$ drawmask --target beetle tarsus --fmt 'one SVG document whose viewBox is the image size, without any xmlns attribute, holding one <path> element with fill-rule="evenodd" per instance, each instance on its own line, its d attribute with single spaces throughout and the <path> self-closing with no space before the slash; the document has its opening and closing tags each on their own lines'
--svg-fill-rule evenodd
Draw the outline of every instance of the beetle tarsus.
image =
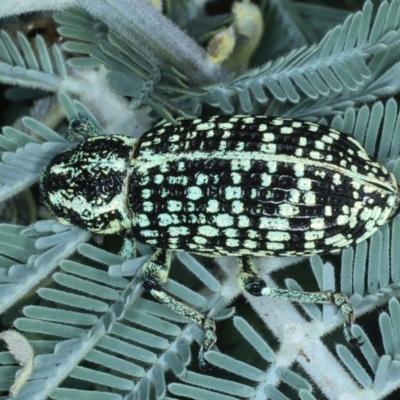
<svg viewBox="0 0 400 400">
<path fill-rule="evenodd" d="M 288 300 L 294 302 L 299 302 L 319 304 L 329 304 L 336 305 L 341 311 L 344 317 L 344 322 L 343 329 L 345 338 L 350 344 L 359 346 L 364 343 L 352 335 L 351 328 L 355 320 L 354 308 L 351 306 L 347 297 L 344 293 L 318 292 L 302 292 L 276 288 L 267 286 L 265 282 L 258 274 L 255 268 L 252 256 L 238 257 L 238 264 L 239 268 L 238 281 L 239 286 L 251 294 L 257 296 L 261 295 Z"/>
<path fill-rule="evenodd" d="M 207 361 L 205 359 L 205 353 L 204 348 L 205 347 L 201 346 L 198 356 L 198 364 L 201 371 L 207 373 L 211 372 L 213 370 L 213 366 Z"/>
<path fill-rule="evenodd" d="M 331 302 L 334 304 L 341 310 L 344 317 L 344 323 L 343 327 L 344 335 L 347 341 L 352 345 L 360 346 L 364 343 L 358 338 L 354 337 L 351 331 L 351 328 L 355 320 L 355 315 L 354 308 L 350 304 L 347 296 L 343 293 L 332 294 L 333 301 Z"/>
</svg>

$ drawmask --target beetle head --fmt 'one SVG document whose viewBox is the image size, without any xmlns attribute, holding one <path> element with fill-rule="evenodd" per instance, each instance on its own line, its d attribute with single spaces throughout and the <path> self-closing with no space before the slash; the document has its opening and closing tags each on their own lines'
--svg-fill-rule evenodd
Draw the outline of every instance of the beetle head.
<svg viewBox="0 0 400 400">
<path fill-rule="evenodd" d="M 42 201 L 61 223 L 72 225 L 97 233 L 106 234 L 119 232 L 131 229 L 132 217 L 126 203 L 127 180 L 131 170 L 130 164 L 137 140 L 126 136 L 113 135 L 115 136 L 99 136 L 90 138 L 79 144 L 76 148 L 62 152 L 55 156 L 42 174 L 40 180 L 40 192 Z"/>
</svg>

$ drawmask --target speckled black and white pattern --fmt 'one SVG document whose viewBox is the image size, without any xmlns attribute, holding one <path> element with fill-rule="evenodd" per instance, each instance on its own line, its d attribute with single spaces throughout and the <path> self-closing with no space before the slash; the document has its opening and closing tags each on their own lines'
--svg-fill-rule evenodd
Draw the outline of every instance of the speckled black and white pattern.
<svg viewBox="0 0 400 400">
<path fill-rule="evenodd" d="M 89 137 L 75 148 L 61 153 L 54 158 L 41 177 L 40 188 L 43 201 L 61 222 L 74 225 L 93 232 L 106 234 L 130 231 L 137 240 L 161 249 L 181 250 L 212 256 L 224 255 L 285 256 L 325 253 L 341 249 L 366 239 L 397 212 L 400 201 L 397 183 L 393 175 L 377 162 L 372 161 L 360 144 L 348 135 L 314 123 L 264 116 L 216 116 L 197 120 L 181 119 L 177 127 L 165 121 L 159 123 L 138 140 L 121 135 Z"/>
<path fill-rule="evenodd" d="M 348 135 L 314 123 L 264 116 L 217 116 L 193 120 L 181 119 L 179 127 L 163 121 L 143 135 L 136 150 L 134 171 L 129 184 L 128 204 L 135 217 L 134 235 L 138 240 L 159 248 L 181 250 L 208 255 L 273 255 L 286 256 L 325 253 L 347 247 L 368 238 L 397 211 L 399 200 L 397 184 L 393 175 L 377 162 L 372 161 L 360 144 Z"/>
<path fill-rule="evenodd" d="M 352 343 L 359 343 L 350 330 L 354 319 L 354 311 L 344 293 L 306 293 L 270 287 L 257 275 L 252 256 L 283 256 L 310 255 L 340 250 L 367 238 L 398 212 L 400 201 L 398 185 L 393 175 L 369 157 L 359 143 L 344 133 L 312 123 L 265 116 L 216 116 L 194 120 L 182 119 L 177 127 L 163 120 L 138 140 L 125 136 L 95 136 L 97 132 L 88 119 L 83 117 L 69 123 L 69 134 L 87 138 L 75 148 L 58 154 L 43 172 L 39 183 L 42 200 L 61 222 L 102 234 L 123 233 L 158 249 L 145 264 L 143 270 L 143 285 L 153 296 L 178 314 L 202 326 L 205 331 L 205 339 L 199 353 L 200 366 L 205 367 L 204 352 L 211 348 L 216 339 L 214 322 L 204 315 L 173 298 L 161 289 L 167 279 L 171 262 L 171 250 L 184 251 L 210 256 L 238 255 L 238 285 L 252 294 L 303 302 L 337 305 L 344 315 L 344 336 Z M 132 258 L 131 247 L 124 247 L 121 254 Z"/>
</svg>

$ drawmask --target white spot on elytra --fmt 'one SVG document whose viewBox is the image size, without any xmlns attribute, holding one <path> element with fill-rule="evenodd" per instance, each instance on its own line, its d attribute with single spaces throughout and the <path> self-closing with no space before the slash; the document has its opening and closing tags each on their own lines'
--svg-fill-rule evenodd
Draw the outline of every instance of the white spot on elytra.
<svg viewBox="0 0 400 400">
<path fill-rule="evenodd" d="M 310 151 L 309 156 L 310 158 L 318 160 L 323 159 L 323 157 L 321 153 L 317 151 Z"/>
<path fill-rule="evenodd" d="M 209 177 L 208 175 L 202 173 L 198 173 L 196 176 L 196 184 L 199 185 L 203 185 L 208 183 Z"/>
<path fill-rule="evenodd" d="M 320 128 L 320 126 L 316 124 L 308 123 L 309 127 L 308 130 L 311 132 L 317 132 Z"/>
<path fill-rule="evenodd" d="M 210 130 L 214 128 L 215 128 L 215 123 L 208 122 L 204 122 L 196 125 L 195 129 L 198 130 Z"/>
<path fill-rule="evenodd" d="M 332 207 L 330 206 L 325 206 L 324 211 L 325 216 L 332 216 Z"/>
<path fill-rule="evenodd" d="M 145 201 L 144 203 L 143 201 L 143 211 L 147 212 L 151 212 L 153 209 L 153 203 L 149 201 Z"/>
<path fill-rule="evenodd" d="M 267 187 L 270 186 L 271 182 L 271 175 L 264 173 L 262 173 L 260 177 L 261 179 L 261 184 L 263 187 Z"/>
<path fill-rule="evenodd" d="M 209 130 L 206 135 L 207 138 L 212 138 L 215 134 L 214 130 Z"/>
<path fill-rule="evenodd" d="M 235 126 L 232 123 L 228 122 L 222 122 L 218 123 L 218 129 L 228 130 L 233 128 Z"/>
<path fill-rule="evenodd" d="M 281 134 L 289 134 L 293 133 L 293 129 L 294 128 L 285 126 L 281 128 L 280 131 Z"/>
<path fill-rule="evenodd" d="M 306 191 L 310 190 L 312 185 L 312 181 L 308 178 L 299 178 L 297 182 L 297 187 L 299 190 Z"/>
<path fill-rule="evenodd" d="M 243 215 L 240 215 L 238 218 L 238 226 L 241 228 L 245 228 L 250 226 L 250 221 L 248 217 Z"/>
<path fill-rule="evenodd" d="M 275 231 L 271 231 L 267 233 L 266 238 L 271 241 L 276 242 L 282 242 L 289 241 L 290 239 L 290 233 L 288 232 Z"/>
<path fill-rule="evenodd" d="M 242 179 L 241 180 L 241 176 L 240 174 L 236 172 L 232 172 L 231 175 L 232 182 L 237 185 L 240 184 Z"/>
<path fill-rule="evenodd" d="M 243 242 L 244 247 L 246 248 L 253 249 L 257 248 L 258 245 L 257 242 L 247 239 Z"/>
<path fill-rule="evenodd" d="M 325 239 L 325 243 L 326 245 L 339 244 L 337 243 L 346 239 L 342 234 L 338 234 L 333 236 L 329 238 L 327 238 Z"/>
<path fill-rule="evenodd" d="M 205 225 L 203 226 L 198 227 L 198 233 L 203 236 L 210 237 L 220 236 L 219 235 L 219 229 L 216 228 L 212 226 Z"/>
<path fill-rule="evenodd" d="M 239 214 L 243 212 L 244 210 L 244 206 L 243 202 L 239 201 L 240 200 L 236 200 L 232 202 L 232 213 L 237 214 Z"/>
<path fill-rule="evenodd" d="M 332 137 L 325 135 L 323 135 L 321 139 L 322 141 L 326 143 L 331 144 L 333 143 L 333 141 Z"/>
<path fill-rule="evenodd" d="M 306 231 L 304 235 L 306 241 L 311 241 L 323 238 L 325 233 L 323 230 L 309 230 L 311 231 Z"/>
<path fill-rule="evenodd" d="M 259 227 L 260 229 L 264 229 L 273 230 L 271 229 L 278 230 L 285 230 L 289 229 L 289 223 L 288 219 L 282 218 L 277 218 L 261 217 L 260 220 Z"/>
<path fill-rule="evenodd" d="M 203 245 L 207 244 L 207 239 L 203 237 L 199 236 L 194 236 L 193 238 L 194 242 L 200 245 Z"/>
<path fill-rule="evenodd" d="M 177 142 L 180 138 L 180 136 L 178 135 L 171 135 L 168 139 L 168 141 L 173 142 Z"/>
<path fill-rule="evenodd" d="M 228 228 L 223 230 L 224 234 L 228 237 L 232 237 L 231 238 L 238 236 L 238 230 L 234 228 Z"/>
<path fill-rule="evenodd" d="M 267 164 L 268 169 L 269 173 L 273 173 L 272 174 L 276 172 L 277 168 L 277 162 L 275 161 L 269 161 Z"/>
<path fill-rule="evenodd" d="M 267 132 L 269 133 L 264 133 L 263 136 L 262 141 L 267 142 L 273 142 L 275 139 L 275 135 L 272 133 L 271 133 Z"/>
<path fill-rule="evenodd" d="M 172 236 L 176 236 L 189 235 L 189 233 L 190 233 L 188 228 L 183 226 L 178 226 L 180 227 L 169 227 L 168 229 L 168 233 Z"/>
<path fill-rule="evenodd" d="M 334 140 L 338 140 L 340 136 L 337 131 L 330 130 L 329 136 L 333 138 Z"/>
<path fill-rule="evenodd" d="M 285 217 L 291 217 L 299 214 L 299 208 L 296 206 L 286 203 L 279 205 L 279 215 Z"/>
<path fill-rule="evenodd" d="M 349 221 L 349 216 L 347 215 L 339 215 L 336 219 L 336 223 L 341 226 L 346 225 Z"/>
<path fill-rule="evenodd" d="M 179 221 L 176 215 L 172 214 L 164 213 L 162 213 L 157 216 L 159 226 L 166 226 L 171 225 L 175 223 L 179 223 Z"/>
<path fill-rule="evenodd" d="M 316 245 L 314 241 L 309 241 L 305 243 L 304 246 L 305 249 L 313 249 L 317 246 Z"/>
<path fill-rule="evenodd" d="M 300 201 L 300 193 L 299 191 L 295 189 L 291 189 L 289 193 L 289 201 L 293 203 L 299 203 Z"/>
<path fill-rule="evenodd" d="M 365 208 L 361 213 L 359 217 L 360 217 L 360 219 L 365 221 L 371 218 L 371 216 L 372 210 L 368 208 Z"/>
<path fill-rule="evenodd" d="M 238 247 L 239 245 L 239 241 L 236 239 L 234 239 L 230 238 L 226 240 L 226 245 L 229 247 Z"/>
<path fill-rule="evenodd" d="M 145 227 L 150 225 L 150 222 L 148 218 L 145 214 L 138 214 L 136 218 L 137 223 L 139 226 L 140 227 Z"/>
<path fill-rule="evenodd" d="M 267 245 L 267 249 L 272 251 L 283 250 L 284 248 L 284 243 L 278 242 L 267 242 L 266 245 Z"/>
<path fill-rule="evenodd" d="M 196 186 L 192 186 L 187 189 L 187 195 L 186 193 L 187 198 L 191 199 L 192 200 L 197 200 L 203 196 L 202 190 L 198 187 Z"/>
<path fill-rule="evenodd" d="M 321 230 L 325 228 L 325 223 L 324 218 L 311 218 L 310 223 L 310 228 L 313 229 L 317 230 Z"/>
<path fill-rule="evenodd" d="M 277 147 L 275 143 L 270 143 L 268 144 L 263 144 L 260 149 L 260 151 L 267 153 L 274 154 L 276 153 Z"/>
<path fill-rule="evenodd" d="M 241 198 L 242 192 L 240 187 L 233 187 L 229 186 L 225 188 L 225 199 L 229 200 L 233 199 L 237 199 Z"/>
<path fill-rule="evenodd" d="M 161 174 L 158 174 L 154 176 L 154 183 L 159 184 L 161 184 L 163 182 L 164 178 L 165 177 Z"/>
<path fill-rule="evenodd" d="M 147 237 L 158 237 L 158 233 L 160 233 L 156 230 L 143 230 L 140 232 L 142 236 Z"/>
<path fill-rule="evenodd" d="M 303 197 L 305 205 L 315 205 L 316 203 L 316 197 L 314 192 L 306 192 Z"/>
<path fill-rule="evenodd" d="M 172 212 L 176 212 L 181 211 L 182 207 L 182 202 L 180 201 L 173 200 L 169 200 L 168 199 L 167 204 L 168 211 Z"/>
<path fill-rule="evenodd" d="M 216 199 L 212 199 L 208 201 L 207 206 L 207 212 L 212 213 L 218 212 L 219 210 L 219 201 L 215 200 Z"/>
<path fill-rule="evenodd" d="M 294 169 L 295 176 L 299 178 L 304 176 L 305 167 L 304 164 L 295 164 Z"/>
<path fill-rule="evenodd" d="M 294 128 L 298 128 L 302 127 L 303 123 L 300 121 L 293 121 L 292 123 L 292 127 Z"/>
<path fill-rule="evenodd" d="M 146 199 L 150 197 L 151 196 L 151 192 L 150 189 L 143 189 L 142 192 L 141 197 L 144 199 Z"/>
<path fill-rule="evenodd" d="M 229 214 L 225 213 L 226 214 L 218 214 L 217 216 L 213 217 L 213 223 L 219 227 L 228 227 L 233 225 L 234 221 L 233 217 Z"/>
<path fill-rule="evenodd" d="M 296 156 L 301 158 L 303 155 L 303 149 L 301 148 L 296 148 L 295 153 Z"/>
</svg>

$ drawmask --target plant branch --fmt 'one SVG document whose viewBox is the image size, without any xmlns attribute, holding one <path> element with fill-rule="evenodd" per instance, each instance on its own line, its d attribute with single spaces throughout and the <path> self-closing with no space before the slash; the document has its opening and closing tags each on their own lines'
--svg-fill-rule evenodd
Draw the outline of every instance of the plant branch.
<svg viewBox="0 0 400 400">
<path fill-rule="evenodd" d="M 190 78 L 194 84 L 209 83 L 226 79 L 227 75 L 220 66 L 210 62 L 206 51 L 182 31 L 171 21 L 160 13 L 146 0 L 99 0 L 95 1 L 89 0 L 61 0 L 57 2 L 46 0 L 32 0 L 15 2 L 14 0 L 4 0 L 2 4 L 0 15 L 2 17 L 37 11 L 51 10 L 55 11 L 64 9 L 68 7 L 80 7 L 85 9 L 94 17 L 102 21 L 112 30 L 116 32 L 146 54 L 153 60 L 171 65 Z"/>
</svg>

